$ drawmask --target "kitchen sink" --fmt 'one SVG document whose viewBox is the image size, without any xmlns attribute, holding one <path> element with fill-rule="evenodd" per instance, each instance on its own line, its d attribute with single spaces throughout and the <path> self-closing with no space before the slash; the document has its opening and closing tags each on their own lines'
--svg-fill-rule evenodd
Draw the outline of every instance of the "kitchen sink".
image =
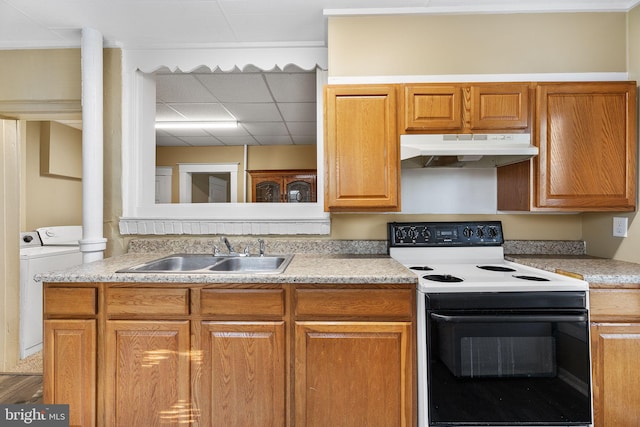
<svg viewBox="0 0 640 427">
<path fill-rule="evenodd" d="M 192 254 L 175 254 L 124 269 L 118 270 L 117 273 L 200 273 L 204 274 L 227 273 L 262 273 L 276 274 L 284 272 L 294 255 L 253 256 L 249 255 L 224 255 Z"/>
<path fill-rule="evenodd" d="M 236 271 L 241 272 L 259 272 L 276 271 L 280 270 L 281 266 L 287 261 L 287 257 L 283 256 L 238 256 L 224 259 L 210 267 L 210 270 L 218 272 L 232 272 Z M 286 264 L 282 269 L 286 268 Z"/>
</svg>

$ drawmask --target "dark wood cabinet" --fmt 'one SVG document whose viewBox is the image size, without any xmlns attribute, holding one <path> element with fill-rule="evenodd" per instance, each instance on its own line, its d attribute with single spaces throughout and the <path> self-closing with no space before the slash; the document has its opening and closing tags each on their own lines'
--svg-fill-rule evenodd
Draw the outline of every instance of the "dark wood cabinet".
<svg viewBox="0 0 640 427">
<path fill-rule="evenodd" d="M 252 200 L 254 202 L 276 203 L 280 202 L 295 203 L 308 203 L 317 201 L 317 192 L 316 188 L 317 170 L 273 170 L 271 171 L 250 171 L 251 178 Z"/>
</svg>

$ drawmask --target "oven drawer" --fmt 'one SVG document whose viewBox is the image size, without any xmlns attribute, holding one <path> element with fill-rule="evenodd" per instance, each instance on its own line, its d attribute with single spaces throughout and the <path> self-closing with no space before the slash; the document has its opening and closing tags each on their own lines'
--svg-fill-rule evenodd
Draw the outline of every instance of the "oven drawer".
<svg viewBox="0 0 640 427">
<path fill-rule="evenodd" d="M 295 294 L 295 314 L 297 318 L 322 318 L 369 317 L 411 320 L 415 307 L 415 292 L 411 289 L 296 289 Z"/>
</svg>

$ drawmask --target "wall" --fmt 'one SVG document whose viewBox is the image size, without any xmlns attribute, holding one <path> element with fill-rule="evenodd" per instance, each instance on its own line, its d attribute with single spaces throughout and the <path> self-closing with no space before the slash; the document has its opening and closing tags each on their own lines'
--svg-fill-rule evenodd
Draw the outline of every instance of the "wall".
<svg viewBox="0 0 640 427">
<path fill-rule="evenodd" d="M 16 364 L 19 358 L 18 334 L 19 326 L 19 255 L 18 242 L 20 222 L 20 217 L 17 208 L 20 190 L 20 135 L 25 129 L 18 122 L 9 120 L 0 120 L 0 189 L 0 247 L 0 372 L 9 370 Z"/>
<path fill-rule="evenodd" d="M 82 179 L 82 130 L 56 122 L 50 121 L 40 122 L 40 156 L 40 166 L 41 174 L 46 175 L 54 175 L 64 177 Z"/>
<path fill-rule="evenodd" d="M 248 170 L 264 170 L 287 169 L 317 169 L 316 150 L 316 145 L 308 144 L 310 145 L 285 145 L 263 146 L 250 146 L 248 150 Z"/>
<path fill-rule="evenodd" d="M 81 111 L 81 70 L 79 49 L 24 50 L 0 51 L 0 116 L 14 119 L 39 117 L 34 120 L 47 120 L 55 118 L 78 118 Z M 12 277 L 17 280 L 0 280 L 0 301 L 11 306 L 0 307 L 3 314 L 0 323 L 0 370 L 11 368 L 18 357 L 18 315 L 17 306 L 11 304 L 12 298 L 18 295 L 19 259 L 18 234 L 20 230 L 33 228 L 27 225 L 30 212 L 27 201 L 27 179 L 16 179 L 21 174 L 26 172 L 28 123 L 20 119 L 16 155 L 6 155 L 10 145 L 2 146 L 5 153 L 0 159 L 4 163 L 0 171 L 0 181 L 9 180 L 2 195 L 2 241 L 7 252 L 0 255 L 10 262 L 3 266 L 5 277 Z M 126 252 L 125 242 L 119 234 L 118 221 L 122 211 L 121 169 L 121 51 L 117 49 L 105 49 L 104 54 L 104 202 L 105 236 L 108 240 L 107 254 Z M 47 225 L 53 224 L 54 218 L 44 217 L 38 220 Z M 7 185 L 14 183 L 19 186 L 19 191 L 15 191 Z M 44 215 L 50 210 L 46 209 L 39 212 Z"/>
<path fill-rule="evenodd" d="M 59 176 L 45 175 L 41 173 L 41 138 L 46 122 L 28 121 L 26 128 L 26 167 L 22 168 L 22 175 L 26 182 L 26 186 L 21 196 L 26 201 L 25 214 L 25 221 L 22 230 L 27 231 L 40 227 L 58 225 L 82 225 L 82 180 Z"/>
<path fill-rule="evenodd" d="M 171 147 L 157 146 L 156 151 L 156 166 L 173 166 L 172 185 L 172 202 L 177 203 L 179 199 L 179 176 L 177 163 L 217 163 L 238 162 L 240 173 L 238 177 L 238 202 L 243 201 L 244 169 L 244 146 L 206 147 Z M 304 169 L 316 169 L 316 145 L 272 145 L 270 146 L 249 146 L 247 152 L 247 165 L 246 170 Z M 247 189 L 248 199 L 251 193 L 251 189 Z"/>
<path fill-rule="evenodd" d="M 583 235 L 588 247 L 589 253 L 598 256 L 633 262 L 640 263 L 640 222 L 637 218 L 637 212 L 625 214 L 585 214 L 583 220 Z M 640 6 L 637 6 L 628 13 L 628 50 L 627 54 L 629 78 L 638 81 L 640 77 Z M 613 216 L 627 217 L 629 226 L 627 238 L 612 237 Z"/>
<path fill-rule="evenodd" d="M 587 13 L 571 14 L 547 14 L 463 15 L 330 17 L 328 27 L 329 77 L 372 76 L 411 76 L 485 74 L 627 72 L 626 13 Z M 507 239 L 546 239 L 555 240 L 583 238 L 583 215 L 524 214 L 472 215 L 420 215 L 378 214 L 364 215 L 332 214 L 332 238 L 386 238 L 386 222 L 400 220 L 418 221 L 422 220 L 495 219 L 503 221 Z M 587 244 L 590 252 L 594 244 Z"/>
</svg>

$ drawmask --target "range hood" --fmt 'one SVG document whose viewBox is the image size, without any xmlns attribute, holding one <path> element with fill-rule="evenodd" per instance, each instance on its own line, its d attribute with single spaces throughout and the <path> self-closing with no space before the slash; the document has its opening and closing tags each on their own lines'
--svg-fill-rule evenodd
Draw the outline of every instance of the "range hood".
<svg viewBox="0 0 640 427">
<path fill-rule="evenodd" d="M 492 168 L 525 161 L 538 154 L 538 148 L 531 145 L 531 134 L 430 134 L 400 135 L 401 160 L 403 168 L 446 167 L 461 167 Z"/>
</svg>

